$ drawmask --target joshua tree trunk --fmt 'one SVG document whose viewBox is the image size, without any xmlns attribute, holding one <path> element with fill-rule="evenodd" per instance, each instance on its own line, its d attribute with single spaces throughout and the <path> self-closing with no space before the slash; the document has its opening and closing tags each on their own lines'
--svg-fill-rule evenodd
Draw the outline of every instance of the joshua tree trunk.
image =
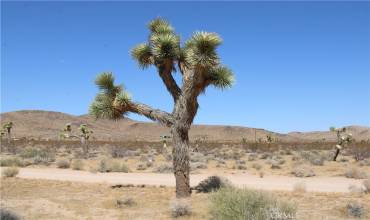
<svg viewBox="0 0 370 220">
<path fill-rule="evenodd" d="M 191 192 L 190 187 L 190 177 L 189 152 L 189 148 L 188 129 L 181 129 L 174 127 L 172 130 L 173 141 L 174 145 L 173 150 L 173 163 L 174 173 L 176 181 L 176 197 L 186 197 L 190 196 Z"/>
<path fill-rule="evenodd" d="M 83 151 L 83 154 L 85 158 L 88 158 L 88 152 L 89 154 L 88 150 L 89 152 L 88 145 L 88 141 L 84 138 L 86 137 L 81 137 L 81 143 Z"/>
<path fill-rule="evenodd" d="M 7 131 L 7 141 L 9 145 L 11 142 L 11 132 L 9 128 Z"/>
<path fill-rule="evenodd" d="M 340 152 L 340 149 L 338 148 L 337 147 L 335 155 L 333 159 L 333 161 L 337 161 L 336 160 Z"/>
</svg>

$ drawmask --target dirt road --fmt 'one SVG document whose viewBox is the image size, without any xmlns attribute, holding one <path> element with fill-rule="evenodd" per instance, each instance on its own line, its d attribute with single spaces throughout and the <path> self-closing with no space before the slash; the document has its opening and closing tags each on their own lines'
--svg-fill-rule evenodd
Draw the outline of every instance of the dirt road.
<svg viewBox="0 0 370 220">
<path fill-rule="evenodd" d="M 77 171 L 66 169 L 42 168 L 21 168 L 18 177 L 28 179 L 40 179 L 81 182 L 119 184 L 137 184 L 156 185 L 175 186 L 175 180 L 173 174 L 141 173 L 93 173 L 85 171 Z M 267 190 L 281 190 L 288 191 L 293 190 L 294 184 L 303 182 L 307 191 L 324 192 L 349 192 L 349 187 L 352 185 L 361 187 L 362 180 L 349 179 L 344 177 L 316 177 L 302 178 L 282 176 L 266 176 L 262 178 L 254 175 L 246 174 L 228 174 L 220 176 L 228 178 L 235 186 Z M 217 175 L 213 172 L 208 175 L 202 174 L 195 174 L 191 175 L 191 186 L 195 185 L 205 178 L 210 175 Z"/>
</svg>

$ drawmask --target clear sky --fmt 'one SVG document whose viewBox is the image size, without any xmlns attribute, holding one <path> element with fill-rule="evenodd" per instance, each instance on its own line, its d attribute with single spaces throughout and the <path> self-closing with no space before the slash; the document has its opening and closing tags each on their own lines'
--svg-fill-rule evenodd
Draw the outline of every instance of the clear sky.
<svg viewBox="0 0 370 220">
<path fill-rule="evenodd" d="M 133 46 L 146 40 L 148 35 L 146 25 L 151 19 L 160 16 L 169 20 L 183 39 L 187 39 L 196 29 L 219 33 L 225 42 L 218 48 L 222 59 L 235 73 L 237 82 L 231 90 L 222 91 L 211 88 L 199 98 L 200 108 L 194 123 L 238 125 L 263 128 L 279 132 L 321 130 L 327 130 L 329 126 L 360 125 L 370 126 L 370 2 L 243 2 L 163 3 L 86 2 L 1 2 L 1 112 L 30 109 L 52 110 L 77 115 L 85 114 L 97 91 L 93 82 L 96 75 L 103 71 L 113 71 L 119 83 L 123 82 L 135 100 L 166 110 L 171 111 L 173 103 L 157 74 L 153 68 L 142 71 L 131 58 L 129 51 Z M 146 120 L 141 117 L 130 114 L 131 119 Z"/>
</svg>

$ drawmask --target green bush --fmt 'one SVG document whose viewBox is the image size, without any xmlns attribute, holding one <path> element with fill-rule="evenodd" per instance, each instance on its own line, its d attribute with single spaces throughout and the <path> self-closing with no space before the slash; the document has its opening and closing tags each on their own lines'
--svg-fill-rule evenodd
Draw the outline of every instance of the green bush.
<svg viewBox="0 0 370 220">
<path fill-rule="evenodd" d="M 47 163 L 55 161 L 55 154 L 52 152 L 45 149 L 43 149 L 32 147 L 27 147 L 21 151 L 20 155 L 22 158 L 31 159 L 33 164 L 41 164 L 39 163 L 47 164 Z"/>
<path fill-rule="evenodd" d="M 9 168 L 4 168 L 2 171 L 2 176 L 5 177 L 14 177 L 19 173 L 19 169 L 16 167 L 7 167 Z"/>
<path fill-rule="evenodd" d="M 216 192 L 211 195 L 211 212 L 214 218 L 220 220 L 226 220 L 230 219 L 237 220 L 282 220 L 295 219 L 296 207 L 288 203 L 280 201 L 270 194 L 266 192 L 258 191 L 247 189 L 239 189 L 231 187 L 225 187 Z"/>
<path fill-rule="evenodd" d="M 0 161 L 0 166 L 5 166 L 9 167 L 12 166 L 23 167 L 24 165 L 24 163 L 20 158 L 16 157 L 10 157 L 6 158 L 1 158 Z"/>
</svg>

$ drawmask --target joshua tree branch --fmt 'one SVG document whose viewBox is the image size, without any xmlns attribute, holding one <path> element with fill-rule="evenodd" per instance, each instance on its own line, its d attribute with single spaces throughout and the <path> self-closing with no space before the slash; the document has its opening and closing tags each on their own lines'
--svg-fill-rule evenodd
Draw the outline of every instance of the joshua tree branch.
<svg viewBox="0 0 370 220">
<path fill-rule="evenodd" d="M 174 79 L 171 72 L 172 72 L 172 63 L 166 63 L 164 67 L 159 69 L 159 74 L 168 91 L 170 92 L 174 100 L 174 102 L 176 102 L 181 93 L 181 90 Z"/>
<path fill-rule="evenodd" d="M 129 102 L 126 107 L 126 111 L 142 115 L 154 121 L 156 121 L 160 123 L 169 127 L 172 126 L 174 120 L 172 115 L 164 111 L 157 109 L 155 109 L 145 104 L 134 102 Z"/>
</svg>

